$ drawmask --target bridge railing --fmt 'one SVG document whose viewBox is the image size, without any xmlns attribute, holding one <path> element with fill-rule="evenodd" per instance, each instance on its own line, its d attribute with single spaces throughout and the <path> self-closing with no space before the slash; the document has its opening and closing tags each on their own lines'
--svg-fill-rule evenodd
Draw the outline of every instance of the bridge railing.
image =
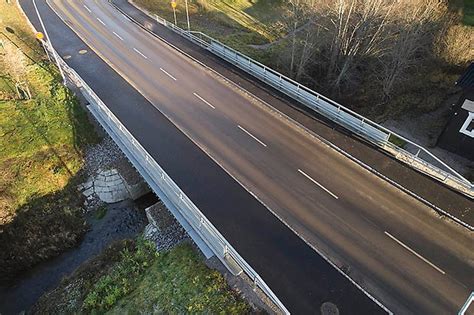
<svg viewBox="0 0 474 315">
<path fill-rule="evenodd" d="M 245 260 L 186 195 L 166 172 L 134 137 L 121 122 L 79 75 L 76 71 L 67 65 L 65 61 L 56 54 L 59 65 L 68 79 L 79 88 L 90 104 L 88 108 L 124 152 L 155 192 L 170 209 L 179 211 L 179 213 L 213 252 L 232 273 L 239 274 L 233 266 L 240 267 L 253 282 L 254 288 L 260 288 L 284 314 L 290 314 L 284 305 L 260 276 Z M 55 52 L 49 45 L 45 45 L 51 51 Z"/>
<path fill-rule="evenodd" d="M 154 15 L 156 21 L 211 52 L 294 99 L 309 108 L 360 136 L 366 140 L 382 149 L 399 160 L 464 194 L 470 198 L 474 198 L 474 184 L 464 177 L 425 148 L 338 103 L 253 59 L 201 32 L 184 30 L 158 15 Z"/>
</svg>

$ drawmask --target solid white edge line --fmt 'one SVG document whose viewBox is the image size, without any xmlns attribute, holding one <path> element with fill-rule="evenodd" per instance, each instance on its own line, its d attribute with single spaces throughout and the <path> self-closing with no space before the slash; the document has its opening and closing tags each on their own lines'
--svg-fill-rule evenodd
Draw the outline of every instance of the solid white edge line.
<svg viewBox="0 0 474 315">
<path fill-rule="evenodd" d="M 324 253 L 307 240 L 307 239 L 291 226 L 270 207 L 266 204 L 252 191 L 247 187 L 237 178 L 230 173 L 215 159 L 211 155 L 208 151 L 191 138 L 192 142 L 203 150 L 216 164 L 220 165 L 225 172 L 237 182 L 251 195 L 261 203 L 283 224 L 300 238 L 338 272 L 380 307 L 390 315 L 394 313 L 389 309 L 378 299 L 350 277 Z M 231 84 L 236 88 L 253 98 L 258 100 L 274 113 L 296 124 L 302 130 L 311 136 L 344 155 L 354 162 L 362 166 L 367 170 L 372 171 L 370 167 L 350 155 L 318 135 L 310 131 L 299 123 L 293 120 L 288 116 L 279 111 L 275 110 L 271 105 L 246 90 L 236 83 L 187 53 L 158 35 L 145 28 L 144 26 L 139 25 L 145 30 L 183 55 L 198 64 L 202 66 L 220 78 Z M 118 10 L 122 15 L 132 22 L 136 21 L 113 4 L 114 8 Z M 106 59 L 98 53 L 109 66 L 113 68 L 112 64 Z M 385 179 L 400 189 L 404 187 Z M 74 31 L 80 37 L 82 41 L 86 42 L 84 38 L 80 36 Z M 131 82 L 127 81 L 130 85 L 135 86 Z M 153 19 L 155 18 L 145 12 L 150 17 Z M 63 22 L 66 20 L 60 17 Z M 449 216 L 449 212 L 444 214 Z M 57 15 L 59 15 L 53 8 Z M 149 100 L 151 104 L 153 102 Z"/>
<path fill-rule="evenodd" d="M 255 140 L 256 141 L 262 145 L 262 146 L 267 147 L 267 145 L 252 134 L 248 131 L 239 125 L 238 126 L 239 130 L 240 129 Z"/>
<path fill-rule="evenodd" d="M 443 270 L 438 267 L 422 256 L 413 250 L 395 237 L 388 232 L 386 230 L 384 233 L 388 236 L 393 240 L 416 256 L 435 269 L 444 275 L 445 273 Z"/>
<path fill-rule="evenodd" d="M 300 169 L 298 169 L 299 174 L 300 173 L 315 184 L 322 189 L 332 196 L 333 198 L 338 199 L 339 199 L 339 197 L 333 193 L 328 189 L 318 182 L 311 177 L 303 171 Z"/>
<path fill-rule="evenodd" d="M 105 26 L 106 25 L 101 19 L 97 17 L 96 19 L 102 24 Z"/>
<path fill-rule="evenodd" d="M 363 288 L 344 273 L 332 262 L 325 256 L 319 250 L 313 246 L 311 244 L 307 243 L 310 247 L 320 255 L 343 276 L 347 278 L 349 281 L 363 292 L 391 315 L 394 314 L 391 312 L 377 300 L 365 291 Z M 258 200 L 285 225 L 296 234 L 298 235 L 297 231 L 294 230 L 289 226 L 275 213 L 264 203 L 251 191 L 243 185 L 240 181 L 221 166 L 223 170 L 237 182 L 255 198 Z M 153 102 L 144 95 L 139 89 L 139 88 L 132 84 L 124 74 L 115 68 L 111 62 L 92 47 L 91 48 L 94 52 L 107 63 L 107 65 L 119 73 L 131 86 L 136 88 L 149 102 L 153 104 Z M 220 163 L 211 156 L 207 151 L 188 135 L 189 139 L 197 146 L 201 148 L 216 164 L 220 165 Z M 73 29 L 73 31 L 82 41 L 88 45 L 86 39 Z M 58 17 L 66 24 L 65 19 L 61 17 L 55 9 L 48 3 L 48 4 Z M 285 307 L 278 298 L 279 297 L 275 296 L 277 300 L 283 305 L 284 310 L 289 313 Z M 28 19 L 31 28 L 36 31 L 34 27 Z M 132 21 L 129 16 L 128 18 L 123 12 L 119 11 L 128 19 Z M 17 1 L 17 6 L 21 8 L 21 6 Z M 23 15 L 27 18 L 27 15 L 22 11 Z M 165 43 L 170 44 L 163 39 L 161 40 Z M 184 52 L 176 48 L 179 51 L 184 55 Z M 35 0 L 32 0 L 36 8 Z M 170 116 L 165 115 L 169 120 Z M 195 60 L 197 63 L 197 59 L 192 59 Z M 184 130 L 183 132 L 187 134 Z"/>
<path fill-rule="evenodd" d="M 83 5 L 86 10 L 90 13 L 92 12 L 85 4 Z"/>
<path fill-rule="evenodd" d="M 123 38 L 114 31 L 113 30 L 113 34 L 121 40 L 123 41 Z"/>
<path fill-rule="evenodd" d="M 215 109 L 215 107 L 211 104 L 196 93 L 193 93 L 194 95 L 195 96 L 203 102 L 213 109 Z"/>
<path fill-rule="evenodd" d="M 168 76 L 175 81 L 177 80 L 177 79 L 165 70 L 164 69 L 160 67 L 160 70 Z"/>
<path fill-rule="evenodd" d="M 134 47 L 133 50 L 142 56 L 143 58 L 148 59 L 148 57 L 144 55 L 144 54 Z"/>
</svg>

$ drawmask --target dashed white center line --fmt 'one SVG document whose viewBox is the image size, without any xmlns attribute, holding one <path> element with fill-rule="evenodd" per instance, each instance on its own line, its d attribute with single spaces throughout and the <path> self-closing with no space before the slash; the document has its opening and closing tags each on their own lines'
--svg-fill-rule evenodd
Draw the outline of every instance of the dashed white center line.
<svg viewBox="0 0 474 315">
<path fill-rule="evenodd" d="M 106 25 L 100 18 L 96 18 L 99 22 L 105 26 Z"/>
<path fill-rule="evenodd" d="M 206 104 L 213 109 L 215 109 L 215 107 L 211 104 L 196 93 L 193 93 L 196 97 Z"/>
<path fill-rule="evenodd" d="M 339 197 L 333 193 L 328 189 L 311 177 L 303 171 L 300 169 L 298 169 L 299 174 L 300 173 L 315 184 L 336 199 L 340 198 Z"/>
<path fill-rule="evenodd" d="M 386 231 L 384 233 L 388 236 L 393 240 L 406 249 L 432 267 L 444 275 L 445 273 L 444 271 L 435 265 L 419 254 L 403 243 L 395 237 Z"/>
<path fill-rule="evenodd" d="M 137 49 L 135 48 L 133 48 L 135 52 L 136 52 L 142 56 L 143 58 L 148 59 L 148 57 L 146 56 L 141 52 Z"/>
<path fill-rule="evenodd" d="M 242 130 L 244 132 L 251 137 L 260 144 L 265 147 L 267 147 L 267 145 L 263 142 L 253 135 L 248 131 L 239 125 L 238 124 L 238 128 Z"/>
<path fill-rule="evenodd" d="M 162 68 L 159 69 L 168 76 L 175 81 L 177 80 L 177 79 L 165 70 Z"/>
<path fill-rule="evenodd" d="M 91 10 L 85 5 L 83 5 L 86 10 L 90 13 L 91 13 Z"/>
<path fill-rule="evenodd" d="M 113 34 L 121 40 L 123 41 L 123 38 L 115 32 L 113 30 Z"/>
</svg>

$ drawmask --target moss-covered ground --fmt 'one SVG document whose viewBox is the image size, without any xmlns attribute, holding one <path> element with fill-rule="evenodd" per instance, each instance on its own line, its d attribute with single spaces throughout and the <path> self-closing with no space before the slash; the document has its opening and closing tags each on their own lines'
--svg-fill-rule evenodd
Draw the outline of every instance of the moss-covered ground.
<svg viewBox="0 0 474 315">
<path fill-rule="evenodd" d="M 98 138 L 85 113 L 72 91 L 62 85 L 57 69 L 48 60 L 40 45 L 14 2 L 8 4 L 3 0 L 0 4 L 0 40 L 17 46 L 26 57 L 27 69 L 24 79 L 31 90 L 32 98 L 27 100 L 19 98 L 14 89 L 14 84 L 5 65 L 0 66 L 0 232 L 0 279 L 9 279 L 39 262 L 60 253 L 65 249 L 75 245 L 85 231 L 85 223 L 80 205 L 80 199 L 74 185 L 80 181 L 77 175 L 83 164 L 83 151 L 86 146 L 96 142 Z"/>
</svg>

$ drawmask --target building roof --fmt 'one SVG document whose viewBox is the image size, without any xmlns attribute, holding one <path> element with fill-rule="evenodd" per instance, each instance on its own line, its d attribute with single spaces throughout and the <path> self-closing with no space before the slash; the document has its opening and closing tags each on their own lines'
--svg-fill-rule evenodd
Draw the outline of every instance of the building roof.
<svg viewBox="0 0 474 315">
<path fill-rule="evenodd" d="M 470 112 L 474 112 L 474 101 L 467 99 L 466 98 L 461 107 L 461 108 L 466 110 Z"/>
<path fill-rule="evenodd" d="M 462 87 L 464 88 L 473 87 L 474 85 L 474 63 L 473 61 L 464 72 L 462 76 L 460 77 L 456 83 L 457 85 Z"/>
</svg>

